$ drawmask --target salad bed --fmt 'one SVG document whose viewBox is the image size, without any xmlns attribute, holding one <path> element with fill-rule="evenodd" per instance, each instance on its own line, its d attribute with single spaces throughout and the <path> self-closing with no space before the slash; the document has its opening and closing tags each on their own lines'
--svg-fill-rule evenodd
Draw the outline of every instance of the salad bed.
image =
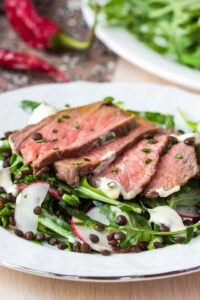
<svg viewBox="0 0 200 300">
<path fill-rule="evenodd" d="M 125 201 L 121 199 L 115 200 L 109 197 L 99 189 L 92 187 L 88 182 L 87 177 L 82 177 L 80 185 L 74 188 L 57 179 L 54 170 L 46 167 L 40 175 L 35 175 L 30 165 L 24 165 L 22 156 L 12 153 L 8 138 L 10 133 L 6 133 L 0 144 L 0 158 L 3 169 L 9 170 L 14 189 L 12 192 L 6 192 L 4 188 L 0 187 L 0 225 L 13 231 L 18 236 L 35 242 L 41 245 L 46 242 L 63 250 L 86 253 L 100 253 L 107 256 L 113 253 L 141 252 L 179 243 L 187 243 L 194 237 L 200 235 L 200 179 L 198 175 L 193 178 L 178 192 L 166 198 L 148 199 L 139 195 L 132 201 Z M 151 212 L 162 206 L 176 214 L 177 218 L 182 218 L 185 228 L 178 231 L 173 231 L 165 224 L 156 224 L 151 221 Z M 159 125 L 164 128 L 171 128 L 175 126 L 173 116 L 150 112 L 134 112 L 146 119 Z M 34 110 L 40 103 L 26 100 L 21 103 L 22 108 L 28 111 Z M 198 135 L 198 124 L 187 120 L 182 112 L 180 112 L 183 118 L 193 131 Z M 123 106 L 123 102 L 117 102 L 116 105 Z M 31 228 L 27 231 L 21 230 L 24 228 Z M 199 146 L 196 144 L 197 151 Z"/>
</svg>

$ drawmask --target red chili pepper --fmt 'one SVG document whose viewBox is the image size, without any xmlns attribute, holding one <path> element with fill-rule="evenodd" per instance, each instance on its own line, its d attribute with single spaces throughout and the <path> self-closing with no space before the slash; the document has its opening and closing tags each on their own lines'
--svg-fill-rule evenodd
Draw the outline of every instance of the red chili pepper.
<svg viewBox="0 0 200 300">
<path fill-rule="evenodd" d="M 38 13 L 30 0 L 4 0 L 4 5 L 6 14 L 9 21 L 16 31 L 21 37 L 24 41 L 32 47 L 42 49 L 49 49 L 68 48 L 82 50 L 89 48 L 93 40 L 94 34 L 94 29 L 96 25 L 96 20 L 93 27 L 92 34 L 90 39 L 86 41 L 79 41 L 72 38 L 65 34 L 62 29 L 51 21 L 44 17 L 38 14 Z"/>
<path fill-rule="evenodd" d="M 60 71 L 46 61 L 38 57 L 31 54 L 26 53 L 0 49 L 0 67 L 7 68 L 5 69 L 24 70 L 32 70 L 41 72 L 46 74 L 62 82 L 67 82 L 69 81 L 67 77 Z"/>
</svg>

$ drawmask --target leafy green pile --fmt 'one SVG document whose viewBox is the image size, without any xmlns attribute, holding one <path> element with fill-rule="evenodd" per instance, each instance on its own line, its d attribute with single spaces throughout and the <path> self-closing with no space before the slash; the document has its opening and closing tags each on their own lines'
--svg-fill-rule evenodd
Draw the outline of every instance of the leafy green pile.
<svg viewBox="0 0 200 300">
<path fill-rule="evenodd" d="M 148 46 L 161 54 L 165 55 L 174 60 L 180 63 L 191 67 L 200 70 L 200 41 L 199 37 L 200 33 L 200 0 L 176 0 L 178 1 L 166 0 L 109 0 L 100 8 L 105 16 L 106 22 L 109 26 L 120 27 L 127 29 L 132 34 Z M 93 2 L 94 1 L 90 0 L 91 7 Z"/>
</svg>

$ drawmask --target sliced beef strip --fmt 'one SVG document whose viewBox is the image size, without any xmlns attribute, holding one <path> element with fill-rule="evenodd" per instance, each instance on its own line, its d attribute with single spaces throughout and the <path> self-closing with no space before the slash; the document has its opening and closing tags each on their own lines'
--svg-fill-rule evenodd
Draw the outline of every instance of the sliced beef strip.
<svg viewBox="0 0 200 300">
<path fill-rule="evenodd" d="M 143 139 L 140 141 L 127 151 L 99 174 L 95 175 L 91 178 L 91 183 L 105 191 L 108 195 L 114 198 L 118 198 L 121 193 L 124 199 L 129 200 L 135 198 L 143 189 L 150 181 L 152 177 L 155 173 L 157 164 L 159 160 L 160 155 L 168 142 L 168 136 L 165 134 L 160 134 L 155 136 L 153 140 L 157 142 L 153 144 L 149 144 L 149 140 Z M 115 188 L 116 192 L 113 192 Z"/>
<path fill-rule="evenodd" d="M 55 168 L 57 173 L 56 176 L 61 180 L 66 181 L 69 185 L 74 186 L 78 185 L 80 177 L 89 174 L 93 172 L 97 173 L 105 168 L 114 160 L 126 150 L 132 146 L 136 142 L 145 134 L 154 132 L 158 130 L 157 126 L 143 120 L 144 119 L 139 119 L 136 127 L 131 130 L 127 136 L 122 136 L 111 142 L 103 145 L 100 147 L 91 151 L 84 156 L 81 156 L 75 159 L 71 158 L 59 161 L 54 163 Z"/>
<path fill-rule="evenodd" d="M 87 113 L 89 114 L 93 112 L 95 110 L 101 107 L 104 102 L 100 101 L 98 102 L 79 107 L 69 108 L 62 110 L 58 111 L 57 113 L 45 118 L 39 122 L 38 123 L 29 125 L 15 132 L 9 136 L 9 139 L 12 145 L 13 150 L 14 152 L 19 154 L 21 150 L 21 146 L 24 141 L 31 136 L 34 132 L 38 132 L 43 128 L 48 125 L 50 129 L 52 122 L 54 126 L 54 121 L 57 121 L 64 116 L 68 116 L 70 120 L 74 120 L 79 117 L 79 118 Z M 52 138 L 56 138 L 56 134 L 54 134 Z M 52 130 L 57 129 L 52 126 Z M 49 134 L 53 133 L 49 129 Z M 62 122 L 59 127 L 63 126 Z M 57 126 L 58 128 L 59 123 L 57 122 Z"/>
<path fill-rule="evenodd" d="M 10 139 L 16 150 L 21 152 L 25 164 L 31 163 L 35 171 L 36 171 L 58 160 L 68 157 L 75 157 L 85 153 L 102 143 L 111 135 L 113 137 L 120 136 L 127 133 L 130 129 L 134 127 L 136 122 L 133 114 L 129 113 L 106 101 L 103 101 L 80 107 L 71 109 L 63 110 L 43 120 L 37 124 L 29 126 L 12 135 Z M 43 137 L 41 141 L 34 141 L 32 137 L 32 132 L 39 132 Z"/>
<path fill-rule="evenodd" d="M 179 142 L 181 143 L 176 144 L 164 155 L 160 158 L 155 175 L 149 184 L 146 188 L 143 193 L 146 197 L 151 198 L 157 198 L 159 195 L 159 189 L 166 191 L 174 190 L 174 188 L 181 186 L 188 182 L 188 180 L 195 176 L 199 172 L 199 167 L 197 163 L 196 155 L 194 146 L 188 146 L 183 142 Z"/>
</svg>

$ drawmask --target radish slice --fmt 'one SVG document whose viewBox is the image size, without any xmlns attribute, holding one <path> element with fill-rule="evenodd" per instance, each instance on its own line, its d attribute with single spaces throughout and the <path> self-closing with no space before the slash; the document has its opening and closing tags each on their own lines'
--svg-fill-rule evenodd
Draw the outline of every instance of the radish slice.
<svg viewBox="0 0 200 300">
<path fill-rule="evenodd" d="M 186 218 L 195 220 L 199 220 L 200 219 L 200 215 L 197 213 L 196 208 L 195 206 L 189 206 L 191 207 L 185 206 L 177 206 L 176 210 L 181 217 L 186 219 Z"/>
<path fill-rule="evenodd" d="M 39 182 L 34 182 L 28 185 L 29 184 L 21 184 L 17 185 L 18 189 L 21 190 L 22 190 L 31 185 L 38 184 L 47 184 L 47 182 L 43 181 L 37 181 Z M 50 186 L 49 187 L 49 193 L 58 200 L 61 200 L 61 198 L 58 194 L 56 190 Z"/>
<path fill-rule="evenodd" d="M 75 224 L 81 221 L 77 218 L 72 216 L 71 223 L 72 229 L 74 233 L 79 239 L 79 240 L 88 244 L 89 244 L 92 249 L 98 252 L 102 250 L 107 250 L 112 251 L 112 247 L 108 244 L 107 238 L 108 232 L 106 229 L 102 232 L 99 232 L 92 228 L 87 227 L 87 226 Z M 93 207 L 87 214 L 89 217 L 105 225 L 109 225 L 109 222 L 104 215 L 100 213 L 100 207 Z M 127 214 L 123 212 L 118 208 L 114 206 L 111 206 L 111 209 L 116 212 L 116 216 L 120 215 L 124 215 L 128 220 L 128 224 L 130 222 Z M 97 243 L 92 243 L 89 238 L 89 234 L 94 234 L 99 237 L 99 242 Z"/>
<path fill-rule="evenodd" d="M 21 230 L 25 233 L 26 232 L 31 231 L 36 234 L 38 222 L 38 216 L 34 214 L 33 210 L 37 206 L 41 206 L 49 189 L 49 184 L 47 183 L 33 183 L 35 184 L 31 184 L 22 190 L 22 191 L 18 196 L 16 202 L 15 215 L 15 219 L 17 228 Z"/>
</svg>

